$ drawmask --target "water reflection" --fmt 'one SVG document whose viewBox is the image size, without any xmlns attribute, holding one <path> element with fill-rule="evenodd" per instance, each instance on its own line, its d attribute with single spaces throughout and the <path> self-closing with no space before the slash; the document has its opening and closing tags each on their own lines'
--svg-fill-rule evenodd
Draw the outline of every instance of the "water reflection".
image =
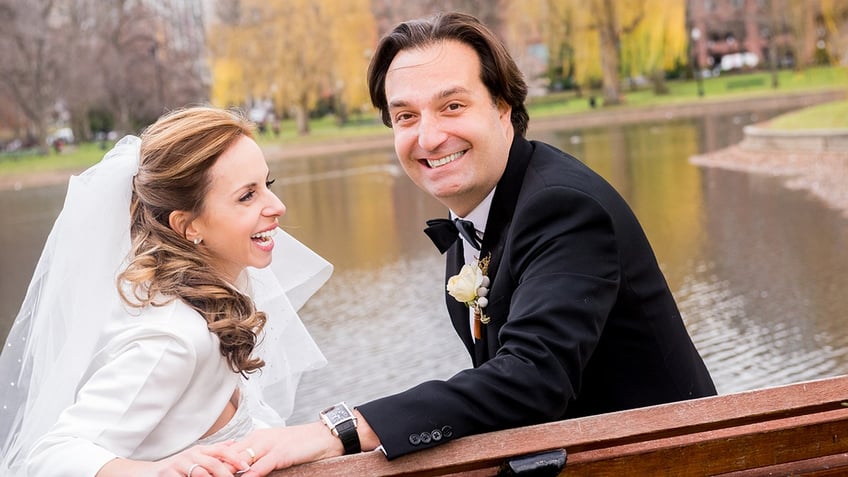
<svg viewBox="0 0 848 477">
<path fill-rule="evenodd" d="M 742 173 L 698 168 L 688 163 L 688 157 L 740 141 L 742 125 L 766 118 L 750 112 L 697 119 L 591 129 L 542 132 L 530 135 L 568 150 L 606 177 L 630 203 L 645 228 L 691 332 L 722 393 L 842 374 L 848 364 L 848 334 L 841 323 L 842 312 L 848 305 L 846 275 L 848 224 L 844 218 L 804 193 L 785 189 L 776 179 Z M 442 291 L 443 261 L 421 231 L 425 220 L 446 213 L 439 204 L 416 189 L 395 162 L 392 150 L 335 157 L 295 159 L 272 163 L 272 175 L 278 179 L 274 187 L 289 209 L 283 227 L 335 264 L 337 273 L 304 309 L 302 316 L 331 363 L 327 368 L 304 376 L 293 422 L 313 420 L 318 408 L 342 399 L 354 403 L 402 390 L 425 379 L 446 378 L 471 363 L 447 319 Z M 0 338 L 5 336 L 12 315 L 16 313 L 39 252 L 62 201 L 64 186 L 0 193 L 0 317 Z"/>
<path fill-rule="evenodd" d="M 718 170 L 704 170 L 704 232 L 709 238 L 693 273 L 686 277 L 677 295 L 694 332 L 704 341 L 702 347 L 722 391 L 730 392 L 792 382 L 805 378 L 830 376 L 846 373 L 848 335 L 841 320 L 846 304 L 845 292 L 848 281 L 844 272 L 848 263 L 845 253 L 848 225 L 838 212 L 828 209 L 805 192 L 788 190 L 780 186 L 779 179 Z"/>
<path fill-rule="evenodd" d="M 17 191 L 0 191 L 0 249 L 0 336 L 3 342 L 16 312 L 19 308 L 36 263 L 51 227 L 61 208 L 67 185 L 51 187 L 24 189 Z"/>
</svg>

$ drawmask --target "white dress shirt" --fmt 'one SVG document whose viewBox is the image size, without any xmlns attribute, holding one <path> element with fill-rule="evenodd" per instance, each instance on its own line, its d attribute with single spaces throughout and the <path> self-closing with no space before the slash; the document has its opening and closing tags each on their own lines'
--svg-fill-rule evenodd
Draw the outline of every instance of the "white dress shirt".
<svg viewBox="0 0 848 477">
<path fill-rule="evenodd" d="M 474 225 L 481 242 L 485 230 L 492 201 L 496 188 L 494 188 L 466 217 L 459 217 L 452 211 L 450 211 L 451 218 L 458 218 L 471 221 Z M 461 236 L 460 237 L 462 241 L 464 261 L 465 264 L 471 264 L 479 260 L 480 251 L 476 249 Z M 472 339 L 474 339 L 474 313 L 473 309 L 469 307 L 469 325 L 472 331 Z"/>
</svg>

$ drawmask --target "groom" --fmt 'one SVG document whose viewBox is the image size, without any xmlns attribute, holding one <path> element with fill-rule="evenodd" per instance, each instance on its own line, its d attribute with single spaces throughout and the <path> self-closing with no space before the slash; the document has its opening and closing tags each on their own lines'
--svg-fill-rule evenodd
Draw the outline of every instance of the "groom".
<svg viewBox="0 0 848 477">
<path fill-rule="evenodd" d="M 426 230 L 447 255 L 447 278 L 458 274 L 463 264 L 482 264 L 490 286 L 476 313 L 449 293 L 446 297 L 452 324 L 471 355 L 474 366 L 445 381 L 428 381 L 408 391 L 359 406 L 358 411 L 391 458 L 470 434 L 707 396 L 717 393 L 709 374 L 689 336 L 645 234 L 629 207 L 607 182 L 576 159 L 544 143 L 525 140 L 528 116 L 524 103 L 528 86 L 502 43 L 474 17 L 455 13 L 401 24 L 380 41 L 369 68 L 368 81 L 372 102 L 381 112 L 384 123 L 393 129 L 397 159 L 414 183 L 449 208 L 452 216 L 473 222 L 473 231 L 443 239 L 452 222 L 440 221 Z"/>
<path fill-rule="evenodd" d="M 367 74 L 372 101 L 393 133 L 398 160 L 411 180 L 450 209 L 450 216 L 471 222 L 467 226 L 445 219 L 433 221 L 427 231 L 447 257 L 448 309 L 454 328 L 472 356 L 474 366 L 445 381 L 428 381 L 404 392 L 361 405 L 352 411 L 357 420 L 347 420 L 348 408 L 339 404 L 323 414 L 324 421 L 333 431 L 321 455 L 336 455 L 381 447 L 389 459 L 472 434 L 708 396 L 716 393 L 711 377 L 690 338 L 642 228 L 627 204 L 606 181 L 573 157 L 549 145 L 524 138 L 529 118 L 524 103 L 528 87 L 503 44 L 473 16 L 450 13 L 401 24 L 380 41 Z"/>
</svg>

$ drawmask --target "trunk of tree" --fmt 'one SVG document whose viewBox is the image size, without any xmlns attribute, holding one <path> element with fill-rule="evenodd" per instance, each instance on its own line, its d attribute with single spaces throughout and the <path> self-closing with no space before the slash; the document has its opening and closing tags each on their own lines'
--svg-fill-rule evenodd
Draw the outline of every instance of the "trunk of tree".
<svg viewBox="0 0 848 477">
<path fill-rule="evenodd" d="M 48 145 L 46 144 L 47 130 L 47 114 L 44 105 L 43 97 L 36 88 L 32 88 L 32 95 L 28 94 L 30 90 L 26 92 L 21 91 L 20 85 L 11 81 L 6 83 L 12 99 L 19 108 L 30 127 L 25 127 L 27 139 L 33 139 L 38 147 L 40 153 L 45 154 L 48 150 Z"/>
<path fill-rule="evenodd" d="M 349 112 L 346 104 L 337 98 L 335 107 L 336 125 L 342 126 L 348 123 L 349 119 Z"/>
<path fill-rule="evenodd" d="M 618 45 L 619 39 L 616 30 L 613 6 L 606 0 L 603 7 L 607 10 L 606 21 L 598 27 L 600 42 L 600 54 L 602 77 L 602 89 L 604 105 L 615 105 L 621 103 L 621 99 L 619 75 L 619 50 Z"/>
<path fill-rule="evenodd" d="M 85 105 L 71 106 L 69 111 L 70 115 L 70 126 L 74 134 L 75 141 L 78 142 L 90 141 L 93 135 L 91 130 L 89 117 Z"/>
<path fill-rule="evenodd" d="M 32 126 L 31 132 L 36 143 L 38 149 L 41 154 L 47 154 L 51 145 L 47 144 L 48 127 L 50 112 L 49 104 L 52 104 L 52 98 L 47 98 L 42 89 L 36 86 L 31 89 L 32 95 L 30 98 L 21 97 L 21 101 L 30 101 L 23 109 L 26 115 L 31 122 Z M 38 80 L 37 85 L 44 84 Z"/>
<path fill-rule="evenodd" d="M 295 116 L 297 131 L 298 135 L 308 135 L 310 132 L 308 114 L 308 107 L 305 100 L 300 102 L 295 108 Z"/>
<path fill-rule="evenodd" d="M 669 94 L 670 91 L 667 84 L 665 80 L 665 72 L 660 68 L 653 70 L 651 77 L 651 81 L 653 89 L 654 94 L 659 95 L 664 95 Z"/>
<path fill-rule="evenodd" d="M 779 87 L 778 68 L 779 70 L 779 59 L 781 55 L 781 50 L 777 38 L 780 27 L 780 20 L 778 11 L 778 7 L 775 0 L 771 0 L 768 5 L 768 12 L 770 23 L 770 32 L 768 40 L 768 61 L 771 74 L 771 86 L 775 89 Z"/>
<path fill-rule="evenodd" d="M 114 111 L 115 130 L 118 132 L 120 137 L 133 131 L 131 120 L 130 108 L 122 98 L 118 97 L 115 100 L 113 112 Z"/>
<path fill-rule="evenodd" d="M 613 39 L 602 33 L 601 36 L 601 58 L 602 80 L 602 86 L 604 105 L 615 105 L 621 103 L 620 85 L 618 72 L 619 66 L 617 47 Z"/>
<path fill-rule="evenodd" d="M 42 115 L 41 117 L 31 118 L 33 127 L 32 132 L 37 144 L 37 148 L 40 154 L 44 155 L 48 154 L 50 145 L 47 144 L 47 123 L 46 118 Z"/>
<path fill-rule="evenodd" d="M 58 88 L 56 54 L 52 36 L 56 32 L 49 25 L 46 20 L 53 10 L 53 1 L 24 5 L 24 1 L 9 6 L 0 19 L 0 30 L 3 34 L 0 38 L 0 79 L 6 86 L 9 96 L 20 109 L 29 122 L 28 135 L 35 141 L 40 153 L 46 153 L 50 146 L 46 143 L 47 131 L 52 109 L 56 101 L 55 92 Z"/>
</svg>

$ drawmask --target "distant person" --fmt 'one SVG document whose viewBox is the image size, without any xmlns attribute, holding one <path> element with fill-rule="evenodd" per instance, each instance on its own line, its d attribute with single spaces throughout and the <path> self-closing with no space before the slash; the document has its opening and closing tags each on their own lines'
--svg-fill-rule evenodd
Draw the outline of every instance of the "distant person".
<svg viewBox="0 0 848 477">
<path fill-rule="evenodd" d="M 503 44 L 475 18 L 458 12 L 398 24 L 378 45 L 367 73 L 371 99 L 393 132 L 399 162 L 413 182 L 450 209 L 450 219 L 432 220 L 426 231 L 447 256 L 447 305 L 453 326 L 470 354 L 474 365 L 445 381 L 428 381 L 398 394 L 357 406 L 347 420 L 348 408 L 341 403 L 322 413 L 332 433 L 320 423 L 305 424 L 298 435 L 293 428 L 259 430 L 235 446 L 255 449 L 258 459 L 245 476 L 265 475 L 275 467 L 380 447 L 390 459 L 473 434 L 714 395 L 716 391 L 707 368 L 689 336 L 647 238 L 631 209 L 607 182 L 575 158 L 545 143 L 524 139 L 529 118 L 524 103 L 528 87 Z"/>
<path fill-rule="evenodd" d="M 292 409 L 296 382 L 301 372 L 324 364 L 324 359 L 297 316 L 296 309 L 329 277 L 331 265 L 277 228 L 286 208 L 273 192 L 266 160 L 253 138 L 253 125 L 236 113 L 213 108 L 198 107 L 167 113 L 138 137 L 126 136 L 96 165 L 71 181 L 63 208 L 48 239 L 21 310 L 0 356 L 0 379 L 4 386 L 0 411 L 0 475 L 7 477 L 81 476 L 90 477 L 158 475 L 198 477 L 229 477 L 250 467 L 255 451 L 235 448 L 230 443 L 259 427 L 282 426 Z"/>
</svg>

